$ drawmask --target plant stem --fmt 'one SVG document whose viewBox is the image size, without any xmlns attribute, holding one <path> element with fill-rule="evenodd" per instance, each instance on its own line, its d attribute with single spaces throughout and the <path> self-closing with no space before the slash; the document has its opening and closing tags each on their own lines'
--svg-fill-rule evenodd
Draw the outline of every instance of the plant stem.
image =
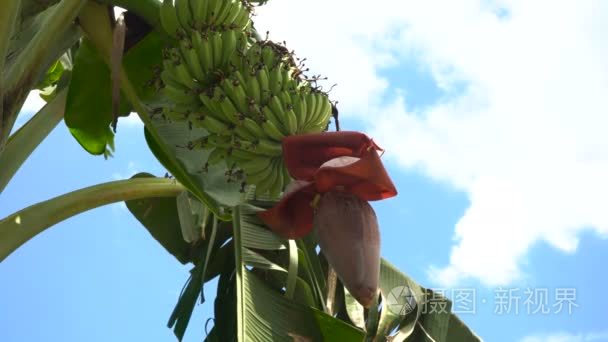
<svg viewBox="0 0 608 342">
<path fill-rule="evenodd" d="M 244 304 L 245 296 L 244 292 L 243 275 L 242 250 L 241 231 L 241 206 L 236 206 L 233 210 L 233 235 L 235 259 L 236 290 L 236 304 L 237 310 L 236 314 L 237 318 L 236 320 L 237 334 L 236 332 L 237 341 L 244 341 Z"/>
<path fill-rule="evenodd" d="M 2 167 L 0 170 L 0 194 L 24 162 L 38 145 L 41 143 L 63 118 L 65 107 L 67 88 L 64 88 L 48 103 L 23 126 L 8 139 L 4 152 L 0 156 L 0 164 Z"/>
<path fill-rule="evenodd" d="M 2 77 L 5 87 L 3 103 L 4 115 L 0 129 L 0 154 L 3 150 L 20 108 L 25 98 L 30 91 L 42 69 L 46 66 L 45 59 L 63 34 L 72 24 L 86 0 L 63 0 L 53 8 L 51 13 L 46 18 L 40 29 L 20 54 L 18 58 Z"/>
<path fill-rule="evenodd" d="M 19 16 L 21 5 L 21 0 L 8 0 L 0 3 L 0 133 L 3 129 L 4 124 L 3 115 L 4 110 L 2 105 L 4 96 L 4 67 L 6 56 L 11 38 L 12 36 L 16 20 Z"/>
<path fill-rule="evenodd" d="M 171 179 L 159 178 L 136 178 L 127 180 L 108 182 L 74 191 L 28 207 L 0 220 L 0 262 L 30 239 L 53 225 L 75 215 L 91 209 L 115 202 L 154 197 L 168 197 L 175 196 L 186 189 L 183 186 Z"/>
</svg>

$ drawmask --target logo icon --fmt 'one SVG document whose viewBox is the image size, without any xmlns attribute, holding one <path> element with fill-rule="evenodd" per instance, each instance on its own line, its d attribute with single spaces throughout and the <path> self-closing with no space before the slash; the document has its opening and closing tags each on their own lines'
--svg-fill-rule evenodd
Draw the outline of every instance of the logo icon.
<svg viewBox="0 0 608 342">
<path fill-rule="evenodd" d="M 405 286 L 399 286 L 392 289 L 388 295 L 386 301 L 386 306 L 391 313 L 404 316 L 408 314 L 414 310 L 417 305 L 415 296 L 413 292 L 409 287 Z"/>
</svg>

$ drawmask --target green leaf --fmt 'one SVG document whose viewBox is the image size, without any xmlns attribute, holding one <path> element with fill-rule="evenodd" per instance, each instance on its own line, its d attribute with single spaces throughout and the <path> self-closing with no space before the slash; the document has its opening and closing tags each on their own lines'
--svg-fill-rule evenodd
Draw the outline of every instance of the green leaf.
<svg viewBox="0 0 608 342">
<path fill-rule="evenodd" d="M 383 302 L 380 320 L 377 333 L 377 338 L 385 338 L 390 335 L 395 341 L 430 341 L 443 342 L 447 341 L 470 342 L 480 341 L 451 311 L 451 303 L 448 299 L 433 291 L 422 287 L 383 258 L 381 264 L 380 287 Z M 395 329 L 399 329 L 396 334 L 391 335 Z"/>
<path fill-rule="evenodd" d="M 362 341 L 365 335 L 365 333 L 361 330 L 340 320 L 328 315 L 320 310 L 312 309 L 322 334 L 324 341 Z"/>
<path fill-rule="evenodd" d="M 66 124 L 78 142 L 91 154 L 100 155 L 112 150 L 108 148 L 113 144 L 113 133 L 109 125 L 113 121 L 111 105 L 111 87 L 110 70 L 103 58 L 88 39 L 84 39 L 76 54 L 73 72 L 69 90 L 65 118 Z M 128 51 L 124 56 L 123 67 L 141 100 L 150 102 L 156 95 L 153 89 L 145 85 L 153 76 L 153 67 L 160 64 L 162 43 L 160 36 L 156 32 L 151 32 Z M 130 113 L 131 107 L 122 95 L 118 114 L 125 116 Z"/>
<path fill-rule="evenodd" d="M 287 298 L 282 294 L 272 289 L 255 275 L 247 267 L 247 262 L 279 270 L 287 268 L 280 265 L 273 264 L 270 260 L 258 258 L 252 259 L 253 248 L 265 250 L 282 249 L 287 245 L 286 241 L 281 239 L 282 243 L 269 239 L 262 234 L 260 239 L 255 239 L 256 233 L 266 230 L 255 213 L 261 209 L 248 205 L 236 206 L 233 212 L 233 216 L 235 251 L 237 298 L 237 335 L 239 340 L 248 341 L 292 341 L 294 336 L 302 336 L 318 341 L 320 332 L 314 318 L 311 309 Z M 248 235 L 250 240 L 246 241 L 242 237 Z"/>
<path fill-rule="evenodd" d="M 448 328 L 447 337 L 446 341 L 452 341 L 456 342 L 463 341 L 481 341 L 481 339 L 470 329 L 462 322 L 458 316 L 451 314 Z"/>
<path fill-rule="evenodd" d="M 241 184 L 234 182 L 229 182 L 226 176 L 227 166 L 224 162 L 204 168 L 209 154 L 209 150 L 190 150 L 186 147 L 190 141 L 195 140 L 207 134 L 204 130 L 190 127 L 186 122 L 167 122 L 160 120 L 155 120 L 154 125 L 163 142 L 170 150 L 174 158 L 166 154 L 146 128 L 145 137 L 150 149 L 163 166 L 202 201 L 220 218 L 225 220 L 230 218 L 230 214 L 220 214 L 224 211 L 219 207 L 232 207 L 243 202 L 246 196 L 241 191 Z M 171 161 L 177 159 L 175 163 Z"/>
<path fill-rule="evenodd" d="M 219 278 L 214 306 L 214 326 L 207 337 L 205 341 L 231 342 L 237 340 L 236 333 L 237 333 L 236 304 L 236 282 L 234 254 L 232 252 L 227 259 L 226 267 L 223 268 Z"/>
<path fill-rule="evenodd" d="M 164 198 L 145 198 L 126 202 L 126 206 L 133 215 L 164 248 L 178 260 L 183 264 L 192 261 L 190 255 L 191 245 L 184 240 L 180 228 L 180 222 L 178 214 L 176 197 L 168 197 Z M 149 178 L 155 176 L 145 173 L 138 173 L 131 178 Z"/>
<path fill-rule="evenodd" d="M 169 329 L 173 327 L 174 333 L 180 342 L 182 340 L 198 298 L 202 290 L 204 282 L 203 283 L 205 268 L 203 263 L 198 263 L 191 271 L 191 276 L 179 298 L 178 302 L 169 319 L 168 325 Z"/>
<path fill-rule="evenodd" d="M 69 88 L 66 107 L 65 122 L 72 134 L 85 150 L 94 155 L 105 154 L 108 145 L 113 144 L 113 133 L 110 127 L 113 118 L 111 108 L 111 85 L 109 68 L 88 39 L 84 39 L 75 57 L 75 63 Z M 131 110 L 125 101 L 121 101 L 120 114 L 125 116 Z"/>
<path fill-rule="evenodd" d="M 152 197 L 174 197 L 185 189 L 181 185 L 171 180 L 154 178 L 140 178 L 103 183 L 71 192 L 31 206 L 10 215 L 0 221 L 0 262 L 17 248 L 42 231 L 61 221 L 85 211 L 104 205 L 116 202 Z"/>
<path fill-rule="evenodd" d="M 63 117 L 67 90 L 63 89 L 55 97 L 52 101 L 48 103 L 25 124 L 12 134 L 8 141 L 4 151 L 0 155 L 0 186 L 0 192 L 1 194 L 5 187 L 28 157 L 55 127 L 60 122 Z"/>
</svg>

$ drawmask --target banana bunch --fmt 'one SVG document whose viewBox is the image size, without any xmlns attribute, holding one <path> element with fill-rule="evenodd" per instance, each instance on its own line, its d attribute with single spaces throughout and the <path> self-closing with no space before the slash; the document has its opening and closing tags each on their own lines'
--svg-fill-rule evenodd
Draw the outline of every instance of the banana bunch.
<svg viewBox="0 0 608 342">
<path fill-rule="evenodd" d="M 210 29 L 217 30 L 221 30 L 229 28 L 234 29 L 244 29 L 250 25 L 251 7 L 248 2 L 239 0 L 163 0 L 160 11 L 160 18 L 161 24 L 167 33 L 175 38 L 179 38 L 182 32 L 191 30 L 192 29 L 200 31 Z"/>
<path fill-rule="evenodd" d="M 198 141 L 188 143 L 187 149 L 212 149 L 207 161 L 208 166 L 225 160 L 229 168 L 226 173 L 230 178 L 255 186 L 256 195 L 279 196 L 291 179 L 283 163 L 281 142 L 284 137 L 290 135 L 323 131 L 327 126 L 331 113 L 331 105 L 326 94 L 316 89 L 304 78 L 292 55 L 285 47 L 269 41 L 257 41 L 250 39 L 250 7 L 243 2 L 236 0 L 176 0 L 175 6 L 171 0 L 165 0 L 161 8 L 161 21 L 165 29 L 176 38 L 173 45 L 163 51 L 163 69 L 160 75 L 161 92 L 165 95 L 167 102 L 163 109 L 165 116 L 174 121 L 187 121 L 193 126 L 205 129 L 209 134 Z M 245 11 L 247 20 L 240 18 Z"/>
</svg>

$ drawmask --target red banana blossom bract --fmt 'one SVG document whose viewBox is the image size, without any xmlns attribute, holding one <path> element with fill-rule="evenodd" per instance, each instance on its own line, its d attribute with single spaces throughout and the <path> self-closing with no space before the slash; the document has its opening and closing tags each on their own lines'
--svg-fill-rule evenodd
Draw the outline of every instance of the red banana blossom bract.
<svg viewBox="0 0 608 342">
<path fill-rule="evenodd" d="M 315 195 L 333 191 L 343 191 L 354 195 L 365 201 L 380 200 L 395 196 L 397 192 L 380 159 L 377 151 L 383 151 L 369 137 L 359 132 L 342 131 L 290 136 L 283 139 L 283 158 L 289 173 L 295 180 L 276 206 L 258 214 L 261 219 L 275 232 L 283 237 L 293 239 L 302 237 L 311 232 L 313 225 Z M 345 162 L 339 162 L 339 157 L 354 157 Z"/>
</svg>

